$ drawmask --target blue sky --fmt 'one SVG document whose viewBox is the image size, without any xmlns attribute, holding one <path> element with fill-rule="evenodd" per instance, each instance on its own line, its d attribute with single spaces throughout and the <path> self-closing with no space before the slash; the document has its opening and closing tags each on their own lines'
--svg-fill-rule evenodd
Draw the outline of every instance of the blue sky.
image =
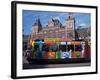
<svg viewBox="0 0 100 80">
<path fill-rule="evenodd" d="M 23 10 L 22 16 L 23 22 L 23 34 L 25 34 L 26 35 L 31 33 L 32 26 L 34 23 L 37 17 L 39 17 L 41 21 L 43 27 L 44 26 L 45 27 L 47 25 L 48 21 L 51 17 L 58 18 L 63 25 L 64 25 L 65 21 L 65 18 L 66 20 L 69 14 L 68 12 L 57 12 L 45 11 L 41 11 L 27 10 Z M 91 15 L 88 13 L 73 13 L 74 18 L 75 16 L 76 23 L 76 27 L 79 26 L 84 26 L 82 27 L 90 26 L 91 18 L 90 19 Z"/>
</svg>

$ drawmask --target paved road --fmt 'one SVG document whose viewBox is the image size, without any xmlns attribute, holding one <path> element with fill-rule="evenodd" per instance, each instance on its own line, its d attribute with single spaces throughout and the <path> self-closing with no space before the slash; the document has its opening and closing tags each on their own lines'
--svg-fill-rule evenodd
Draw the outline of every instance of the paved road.
<svg viewBox="0 0 100 80">
<path fill-rule="evenodd" d="M 77 63 L 73 64 L 46 64 L 42 65 L 32 64 L 23 64 L 23 69 L 33 69 L 46 68 L 56 68 L 60 67 L 58 68 L 63 67 L 77 67 L 86 66 L 90 66 L 90 63 Z"/>
</svg>

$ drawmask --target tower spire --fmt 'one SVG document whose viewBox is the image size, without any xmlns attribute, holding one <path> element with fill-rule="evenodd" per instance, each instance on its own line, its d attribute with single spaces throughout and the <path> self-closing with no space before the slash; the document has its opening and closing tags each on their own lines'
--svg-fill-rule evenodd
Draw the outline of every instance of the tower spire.
<svg viewBox="0 0 100 80">
<path fill-rule="evenodd" d="M 74 13 L 70 12 L 69 11 L 68 16 L 69 14 L 68 19 L 73 19 L 74 17 Z"/>
</svg>

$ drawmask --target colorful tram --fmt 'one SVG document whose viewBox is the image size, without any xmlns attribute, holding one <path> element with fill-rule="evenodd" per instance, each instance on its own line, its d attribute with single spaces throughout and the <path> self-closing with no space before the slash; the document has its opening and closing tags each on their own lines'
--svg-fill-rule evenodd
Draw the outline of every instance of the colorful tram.
<svg viewBox="0 0 100 80">
<path fill-rule="evenodd" d="M 34 59 L 49 60 L 70 60 L 75 59 L 73 60 L 78 59 L 76 60 L 83 59 L 89 59 L 90 62 L 91 51 L 91 47 L 89 46 L 91 45 L 89 41 L 71 41 L 66 39 L 52 38 L 47 38 L 43 40 L 30 40 L 31 51 L 31 55 L 30 53 L 31 57 L 30 57 L 33 61 Z"/>
</svg>

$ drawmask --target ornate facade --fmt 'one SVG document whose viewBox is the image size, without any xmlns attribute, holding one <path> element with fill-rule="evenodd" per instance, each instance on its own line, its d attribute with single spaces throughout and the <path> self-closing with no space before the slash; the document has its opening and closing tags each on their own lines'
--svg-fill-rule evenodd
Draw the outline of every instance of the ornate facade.
<svg viewBox="0 0 100 80">
<path fill-rule="evenodd" d="M 62 24 L 59 19 L 56 19 L 52 18 L 48 21 L 48 25 L 46 26 L 42 26 L 41 22 L 39 18 L 36 19 L 34 24 L 32 26 L 32 32 L 31 36 L 33 40 L 37 39 L 52 38 L 65 38 L 69 40 L 75 40 L 75 18 L 71 16 L 67 16 L 69 17 L 65 20 L 65 25 L 62 25 Z"/>
</svg>

